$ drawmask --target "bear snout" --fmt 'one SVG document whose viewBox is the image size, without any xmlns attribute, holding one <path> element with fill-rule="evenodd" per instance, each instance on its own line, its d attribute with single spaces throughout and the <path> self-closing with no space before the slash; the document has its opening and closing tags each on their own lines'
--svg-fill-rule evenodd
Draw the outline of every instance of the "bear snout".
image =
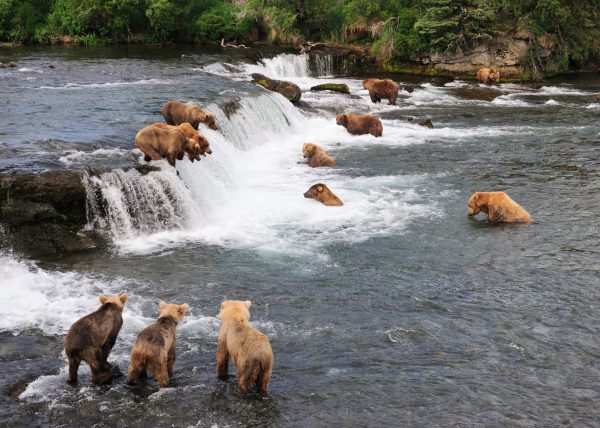
<svg viewBox="0 0 600 428">
<path fill-rule="evenodd" d="M 308 191 L 303 194 L 305 198 L 309 198 L 311 197 L 310 192 L 311 191 Z"/>
</svg>

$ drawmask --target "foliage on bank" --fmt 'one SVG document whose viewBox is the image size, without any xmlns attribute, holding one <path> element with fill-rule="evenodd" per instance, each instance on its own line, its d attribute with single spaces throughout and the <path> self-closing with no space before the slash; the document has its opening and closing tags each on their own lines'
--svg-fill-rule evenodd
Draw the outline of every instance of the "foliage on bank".
<svg viewBox="0 0 600 428">
<path fill-rule="evenodd" d="M 381 59 L 391 62 L 415 61 L 434 52 L 440 53 L 467 50 L 482 44 L 492 44 L 497 40 L 518 34 L 530 40 L 525 66 L 534 72 L 550 69 L 561 70 L 600 60 L 600 2 L 596 0 L 287 0 L 0 0 L 0 40 L 27 43 L 48 43 L 67 40 L 88 44 L 139 41 L 148 43 L 181 42 L 215 43 L 223 38 L 231 42 L 267 41 L 271 43 L 297 43 L 305 40 L 372 44 L 374 53 Z M 546 44 L 552 45 L 553 55 L 549 58 L 540 55 Z"/>
</svg>

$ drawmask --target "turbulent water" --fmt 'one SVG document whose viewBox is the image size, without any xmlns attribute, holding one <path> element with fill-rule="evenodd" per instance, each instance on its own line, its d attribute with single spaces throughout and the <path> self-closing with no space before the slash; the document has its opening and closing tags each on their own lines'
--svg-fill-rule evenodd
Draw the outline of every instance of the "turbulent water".
<svg viewBox="0 0 600 428">
<path fill-rule="evenodd" d="M 0 51 L 0 62 L 18 61 L 19 69 L 0 69 L 0 86 L 5 108 L 0 120 L 0 171 L 41 171 L 54 168 L 93 169 L 83 180 L 89 195 L 89 224 L 111 242 L 108 249 L 51 260 L 30 261 L 8 251 L 0 254 L 0 425 L 230 427 L 234 426 L 599 426 L 599 375 L 600 232 L 596 220 L 600 207 L 600 103 L 594 102 L 600 79 L 593 76 L 548 81 L 539 86 L 504 84 L 491 89 L 468 81 L 422 80 L 390 75 L 404 86 L 396 106 L 371 103 L 359 76 L 345 76 L 335 57 L 237 50 L 228 53 L 187 50 L 66 49 L 40 50 L 13 49 Z M 124 324 L 111 357 L 124 373 L 135 336 L 157 316 L 159 299 L 191 305 L 190 314 L 178 328 L 177 360 L 170 388 L 159 391 L 154 380 L 129 388 L 121 376 L 108 387 L 93 387 L 87 366 L 81 368 L 78 387 L 67 386 L 63 336 L 74 321 L 98 307 L 97 295 L 125 292 L 131 295 L 124 309 Z M 238 396 L 233 375 L 227 383 L 216 380 L 215 361 L 219 303 L 225 299 L 250 299 L 253 325 L 270 337 L 276 360 L 268 397 Z M 177 162 L 177 173 L 163 161 L 151 163 L 160 169 L 143 175 L 130 166 L 143 162 L 133 143 L 136 131 L 149 123 L 161 121 L 160 108 L 167 99 L 198 102 L 216 115 L 219 131 L 202 128 L 214 153 L 197 163 Z M 494 227 L 466 216 L 466 199 L 476 190 L 505 190 L 533 214 L 534 223 L 519 227 Z M 352 136 L 334 123 L 336 112 L 371 113 L 383 118 L 383 137 Z M 250 72 L 294 81 L 304 90 L 300 107 L 248 82 Z M 319 144 L 337 161 L 334 168 L 312 169 L 302 163 L 301 146 L 306 140 Z M 316 182 L 325 182 L 344 202 L 344 207 L 326 207 L 301 195 Z M 347 83 L 352 95 L 308 91 L 311 85 L 329 82 Z M 416 124 L 427 117 L 433 121 L 433 130 Z"/>
</svg>

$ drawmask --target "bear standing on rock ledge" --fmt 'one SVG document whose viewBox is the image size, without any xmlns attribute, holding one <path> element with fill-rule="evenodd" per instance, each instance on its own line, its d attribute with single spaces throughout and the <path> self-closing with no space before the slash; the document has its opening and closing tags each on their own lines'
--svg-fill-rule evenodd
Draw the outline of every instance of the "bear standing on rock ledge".
<svg viewBox="0 0 600 428">
<path fill-rule="evenodd" d="M 197 130 L 200 122 L 206 124 L 210 129 L 217 130 L 218 128 L 216 124 L 215 118 L 212 113 L 203 111 L 198 105 L 192 104 L 187 104 L 172 100 L 165 103 L 162 109 L 162 114 L 167 124 L 172 125 L 179 125 L 183 123 L 187 123 L 191 124 L 193 128 Z"/>
<path fill-rule="evenodd" d="M 201 145 L 192 138 L 186 138 L 185 134 L 180 130 L 170 130 L 155 126 L 147 126 L 138 132 L 135 138 L 135 142 L 138 147 L 144 154 L 144 161 L 149 162 L 152 160 L 159 160 L 166 157 L 171 166 L 175 167 L 176 160 L 182 160 L 186 152 L 189 157 L 194 159 L 202 153 Z"/>
</svg>

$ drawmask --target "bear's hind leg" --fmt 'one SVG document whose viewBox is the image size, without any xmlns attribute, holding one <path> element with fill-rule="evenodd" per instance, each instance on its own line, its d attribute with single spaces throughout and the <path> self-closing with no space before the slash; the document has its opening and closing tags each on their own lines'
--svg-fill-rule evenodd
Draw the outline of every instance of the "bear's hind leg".
<svg viewBox="0 0 600 428">
<path fill-rule="evenodd" d="M 228 373 L 229 355 L 226 344 L 224 340 L 219 339 L 217 349 L 216 362 L 217 374 L 219 379 L 226 380 L 228 377 Z"/>
<path fill-rule="evenodd" d="M 269 369 L 262 369 L 257 378 L 256 383 L 258 390 L 261 394 L 266 394 L 268 389 L 268 385 L 271 377 L 272 372 L 271 368 L 267 368 Z"/>
<path fill-rule="evenodd" d="M 155 379 L 159 384 L 160 388 L 164 388 L 168 386 L 169 381 L 168 366 L 167 356 L 163 352 L 160 357 L 159 367 L 155 371 Z"/>
<path fill-rule="evenodd" d="M 69 373 L 67 378 L 67 382 L 73 384 L 77 382 L 78 380 L 78 371 L 81 361 L 79 358 L 75 358 L 69 357 Z"/>
<path fill-rule="evenodd" d="M 132 353 L 130 360 L 130 364 L 128 370 L 127 383 L 130 385 L 134 384 L 142 374 L 146 374 L 145 366 L 144 362 L 140 356 L 136 354 Z"/>
<path fill-rule="evenodd" d="M 98 385 L 102 385 L 108 383 L 112 378 L 111 373 L 102 369 L 102 363 L 103 357 L 101 349 L 95 349 L 86 361 L 90 366 L 92 374 L 92 381 Z"/>
</svg>

